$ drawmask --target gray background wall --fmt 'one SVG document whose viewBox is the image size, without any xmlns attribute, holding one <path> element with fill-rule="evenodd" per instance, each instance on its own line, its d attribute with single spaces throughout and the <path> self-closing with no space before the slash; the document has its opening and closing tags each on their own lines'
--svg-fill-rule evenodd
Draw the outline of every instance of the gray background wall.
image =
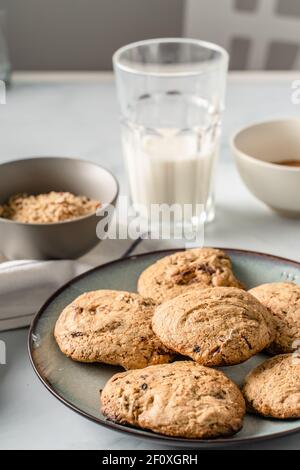
<svg viewBox="0 0 300 470">
<path fill-rule="evenodd" d="M 155 37 L 186 36 L 204 39 L 216 42 L 228 49 L 231 55 L 231 69 L 300 69 L 300 0 L 0 0 L 0 8 L 6 11 L 7 37 L 12 65 L 15 70 L 111 70 L 111 55 L 121 45 L 138 40 Z"/>
<path fill-rule="evenodd" d="M 0 0 L 0 8 L 6 9 L 7 37 L 11 59 L 14 69 L 23 70 L 104 70 L 111 69 L 111 55 L 120 46 L 133 41 L 154 37 L 180 36 L 182 31 L 183 0 Z"/>
</svg>

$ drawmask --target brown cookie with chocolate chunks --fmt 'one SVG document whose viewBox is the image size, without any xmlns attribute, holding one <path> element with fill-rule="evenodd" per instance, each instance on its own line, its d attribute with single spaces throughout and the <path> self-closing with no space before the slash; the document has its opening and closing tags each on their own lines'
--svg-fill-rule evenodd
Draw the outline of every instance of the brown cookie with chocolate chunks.
<svg viewBox="0 0 300 470">
<path fill-rule="evenodd" d="M 159 303 L 177 296 L 189 290 L 197 290 L 209 287 L 218 287 L 222 286 L 235 287 L 243 289 L 243 285 L 237 280 L 233 273 L 230 259 L 224 252 L 218 249 L 210 248 L 197 248 L 175 253 L 159 260 L 147 268 L 140 276 L 138 282 L 138 290 L 141 295 L 152 298 Z"/>
<path fill-rule="evenodd" d="M 276 282 L 258 286 L 248 291 L 255 297 L 268 309 L 271 314 L 275 329 L 275 339 L 268 349 L 271 354 L 291 353 L 299 346 L 300 334 L 300 286 L 290 282 Z"/>
<path fill-rule="evenodd" d="M 221 366 L 238 364 L 247 360 L 270 345 L 274 337 L 269 311 L 252 295 L 240 289 L 229 287 L 216 287 L 189 291 L 175 298 L 158 305 L 154 313 L 152 324 L 154 331 L 165 346 L 205 366 Z"/>
<path fill-rule="evenodd" d="M 161 342 L 154 333 L 151 325 L 155 304 L 151 299 L 146 299 L 137 294 L 122 291 L 104 290 L 85 293 L 76 299 L 68 306 L 64 310 L 57 321 L 54 334 L 61 351 L 66 355 L 76 361 L 89 363 L 98 362 L 122 366 L 126 369 L 135 369 L 145 367 L 149 365 L 165 363 L 172 360 L 173 354 Z"/>
<path fill-rule="evenodd" d="M 114 375 L 108 382 L 101 393 L 101 404 L 102 412 L 108 419 L 118 423 L 131 425 L 169 436 L 202 439 L 233 435 L 241 429 L 245 412 L 245 403 L 242 395 L 238 387 L 220 371 L 204 367 L 191 361 L 183 361 L 167 364 L 147 367 L 146 369 L 130 371 Z"/>
<path fill-rule="evenodd" d="M 280 419 L 300 418 L 300 357 L 294 354 L 286 354 L 284 355 L 279 355 L 267 360 L 257 367 L 246 377 L 243 389 L 243 393 L 249 410 L 257 413 L 265 417 L 270 417 Z"/>
</svg>

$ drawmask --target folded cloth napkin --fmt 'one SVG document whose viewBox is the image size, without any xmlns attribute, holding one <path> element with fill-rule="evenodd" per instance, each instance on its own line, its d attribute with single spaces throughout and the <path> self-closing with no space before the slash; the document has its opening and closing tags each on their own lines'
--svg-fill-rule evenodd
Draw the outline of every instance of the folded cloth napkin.
<svg viewBox="0 0 300 470">
<path fill-rule="evenodd" d="M 0 331 L 28 326 L 36 313 L 52 293 L 74 277 L 96 266 L 118 258 L 126 256 L 134 245 L 132 240 L 105 240 L 87 255 L 77 261 L 62 260 L 48 261 L 25 260 L 15 261 L 7 261 L 0 255 Z"/>
<path fill-rule="evenodd" d="M 136 254 L 170 248 L 180 248 L 183 244 L 179 241 L 175 242 L 155 240 L 105 240 L 88 254 L 78 261 L 37 261 L 33 260 L 13 261 L 3 261 L 0 255 L 0 331 L 28 326 L 36 313 L 51 294 L 64 284 L 76 276 L 95 266 L 132 254 Z"/>
<path fill-rule="evenodd" d="M 89 265 L 73 261 L 38 261 L 23 260 L 4 262 L 0 264 L 0 331 L 21 327 L 29 325 L 34 315 L 51 294 L 69 280 L 91 268 Z"/>
</svg>

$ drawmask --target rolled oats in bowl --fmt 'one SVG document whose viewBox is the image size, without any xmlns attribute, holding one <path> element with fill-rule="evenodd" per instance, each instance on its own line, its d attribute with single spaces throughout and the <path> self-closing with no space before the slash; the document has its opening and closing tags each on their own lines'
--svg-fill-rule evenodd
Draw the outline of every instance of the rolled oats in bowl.
<svg viewBox="0 0 300 470">
<path fill-rule="evenodd" d="M 48 193 L 35 195 L 19 194 L 11 196 L 7 202 L 0 206 L 0 217 L 14 221 L 24 223 L 40 223 L 45 224 L 61 222 L 71 220 L 94 213 L 101 205 L 100 201 L 92 200 L 86 196 L 77 196 L 69 192 L 58 192 L 52 191 Z"/>
</svg>

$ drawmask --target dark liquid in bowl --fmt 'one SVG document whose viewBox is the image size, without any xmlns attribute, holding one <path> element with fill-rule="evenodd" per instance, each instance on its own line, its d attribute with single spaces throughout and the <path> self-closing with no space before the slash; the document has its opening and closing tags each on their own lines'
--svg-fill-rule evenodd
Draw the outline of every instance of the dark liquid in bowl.
<svg viewBox="0 0 300 470">
<path fill-rule="evenodd" d="M 283 160 L 285 161 L 273 162 L 273 163 L 277 165 L 287 166 L 292 167 L 300 167 L 300 160 Z"/>
</svg>

